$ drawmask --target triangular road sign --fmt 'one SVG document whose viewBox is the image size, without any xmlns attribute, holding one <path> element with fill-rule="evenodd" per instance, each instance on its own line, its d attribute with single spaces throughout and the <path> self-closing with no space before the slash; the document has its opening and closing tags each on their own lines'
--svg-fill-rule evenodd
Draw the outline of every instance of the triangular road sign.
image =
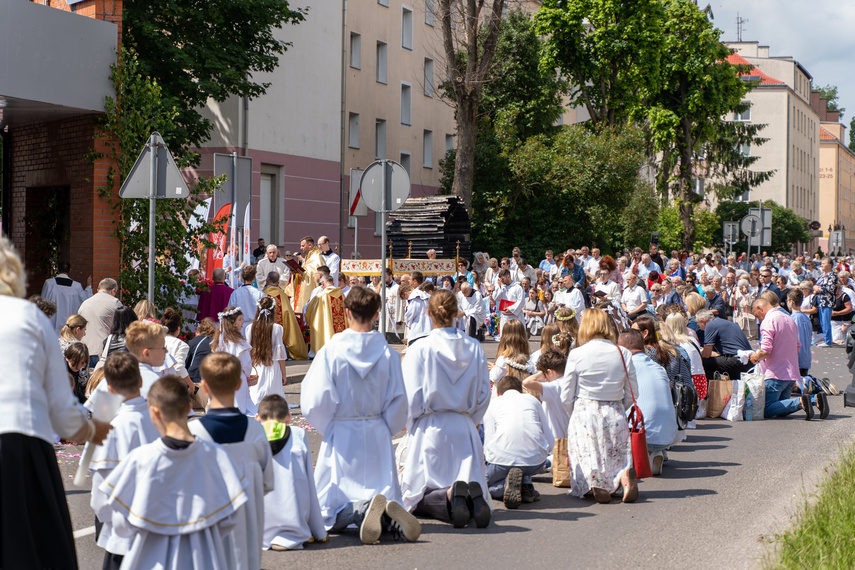
<svg viewBox="0 0 855 570">
<path fill-rule="evenodd" d="M 151 143 L 157 146 L 156 185 L 156 196 L 160 198 L 186 198 L 190 195 L 188 188 L 174 161 L 173 156 L 166 146 L 161 135 L 155 131 L 143 148 L 132 169 L 122 185 L 120 192 L 120 198 L 149 198 L 151 183 Z"/>
</svg>

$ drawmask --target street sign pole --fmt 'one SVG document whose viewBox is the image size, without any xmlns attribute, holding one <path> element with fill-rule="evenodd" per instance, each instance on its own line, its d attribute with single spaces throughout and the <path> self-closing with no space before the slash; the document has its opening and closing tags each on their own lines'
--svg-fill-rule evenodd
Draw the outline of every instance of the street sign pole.
<svg viewBox="0 0 855 570">
<path fill-rule="evenodd" d="M 385 338 L 387 317 L 386 304 L 386 265 L 387 261 L 386 238 L 386 211 L 388 207 L 387 200 L 387 189 L 390 183 L 390 173 L 387 169 L 387 159 L 381 160 L 381 209 L 380 213 L 381 217 L 381 306 L 380 334 Z"/>
<path fill-rule="evenodd" d="M 157 154 L 158 146 L 154 134 L 152 134 L 149 141 L 151 174 L 149 200 L 149 211 L 150 215 L 149 224 L 149 247 L 148 280 L 148 300 L 154 304 L 155 268 L 155 228 L 157 189 Z"/>
</svg>

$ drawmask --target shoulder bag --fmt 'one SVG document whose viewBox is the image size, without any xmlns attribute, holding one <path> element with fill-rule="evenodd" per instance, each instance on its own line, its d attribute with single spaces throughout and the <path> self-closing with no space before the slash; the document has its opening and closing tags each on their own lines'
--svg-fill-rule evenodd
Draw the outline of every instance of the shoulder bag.
<svg viewBox="0 0 855 570">
<path fill-rule="evenodd" d="M 633 404 L 627 417 L 631 439 L 631 447 L 633 463 L 638 479 L 652 477 L 652 472 L 650 464 L 649 455 L 646 439 L 646 432 L 642 413 L 636 402 L 629 379 L 626 364 L 621 350 L 618 348 L 625 373 L 625 378 L 633 400 Z"/>
</svg>

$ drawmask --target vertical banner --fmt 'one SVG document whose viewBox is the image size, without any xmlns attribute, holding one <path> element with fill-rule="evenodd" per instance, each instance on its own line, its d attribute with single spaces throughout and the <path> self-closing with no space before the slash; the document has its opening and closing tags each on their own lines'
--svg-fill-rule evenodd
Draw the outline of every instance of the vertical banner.
<svg viewBox="0 0 855 570">
<path fill-rule="evenodd" d="M 243 250 L 242 261 L 247 265 L 251 265 L 251 258 L 250 260 L 251 250 L 250 240 L 251 234 L 250 206 L 249 202 L 246 206 L 243 227 Z"/>
<path fill-rule="evenodd" d="M 237 229 L 236 217 L 237 213 L 235 208 L 236 204 L 232 204 L 233 208 L 233 214 L 231 217 L 231 229 L 229 239 L 229 271 L 227 275 L 227 282 L 231 288 L 235 288 L 236 286 L 234 277 L 235 273 L 235 268 L 237 264 L 236 237 Z"/>
<path fill-rule="evenodd" d="M 212 201 L 212 198 L 209 198 L 197 205 L 191 217 L 189 224 L 189 228 L 194 230 L 200 226 L 208 217 Z M 200 257 L 202 248 L 201 244 L 196 243 L 193 252 L 185 252 L 185 258 L 189 264 L 188 269 L 199 269 L 200 263 Z"/>
<path fill-rule="evenodd" d="M 218 245 L 216 248 L 208 250 L 207 254 L 206 273 L 206 278 L 211 280 L 214 269 L 218 268 L 222 268 L 226 247 L 226 242 L 229 216 L 231 211 L 231 204 L 226 204 L 219 209 L 214 218 L 213 225 L 219 230 L 210 234 L 210 240 Z"/>
</svg>

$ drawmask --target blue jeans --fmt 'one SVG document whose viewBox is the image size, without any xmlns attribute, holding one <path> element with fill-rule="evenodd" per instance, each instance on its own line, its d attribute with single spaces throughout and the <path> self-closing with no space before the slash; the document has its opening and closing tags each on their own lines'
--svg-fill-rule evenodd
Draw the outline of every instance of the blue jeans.
<svg viewBox="0 0 855 570">
<path fill-rule="evenodd" d="M 547 462 L 532 466 L 486 464 L 486 474 L 489 491 L 492 498 L 498 500 L 502 500 L 504 496 L 505 481 L 510 470 L 515 467 L 521 469 L 523 474 L 522 483 L 525 485 L 532 485 L 532 476 L 541 472 Z"/>
<path fill-rule="evenodd" d="M 767 379 L 765 382 L 765 397 L 764 418 L 788 416 L 800 409 L 800 398 L 791 398 L 791 391 L 795 384 L 795 381 L 785 381 L 774 379 Z M 815 396 L 811 396 L 811 402 L 815 403 Z"/>
<path fill-rule="evenodd" d="M 831 325 L 831 319 L 832 307 L 819 307 L 818 311 L 821 327 L 824 337 L 825 343 L 830 345 L 833 341 Z"/>
</svg>

